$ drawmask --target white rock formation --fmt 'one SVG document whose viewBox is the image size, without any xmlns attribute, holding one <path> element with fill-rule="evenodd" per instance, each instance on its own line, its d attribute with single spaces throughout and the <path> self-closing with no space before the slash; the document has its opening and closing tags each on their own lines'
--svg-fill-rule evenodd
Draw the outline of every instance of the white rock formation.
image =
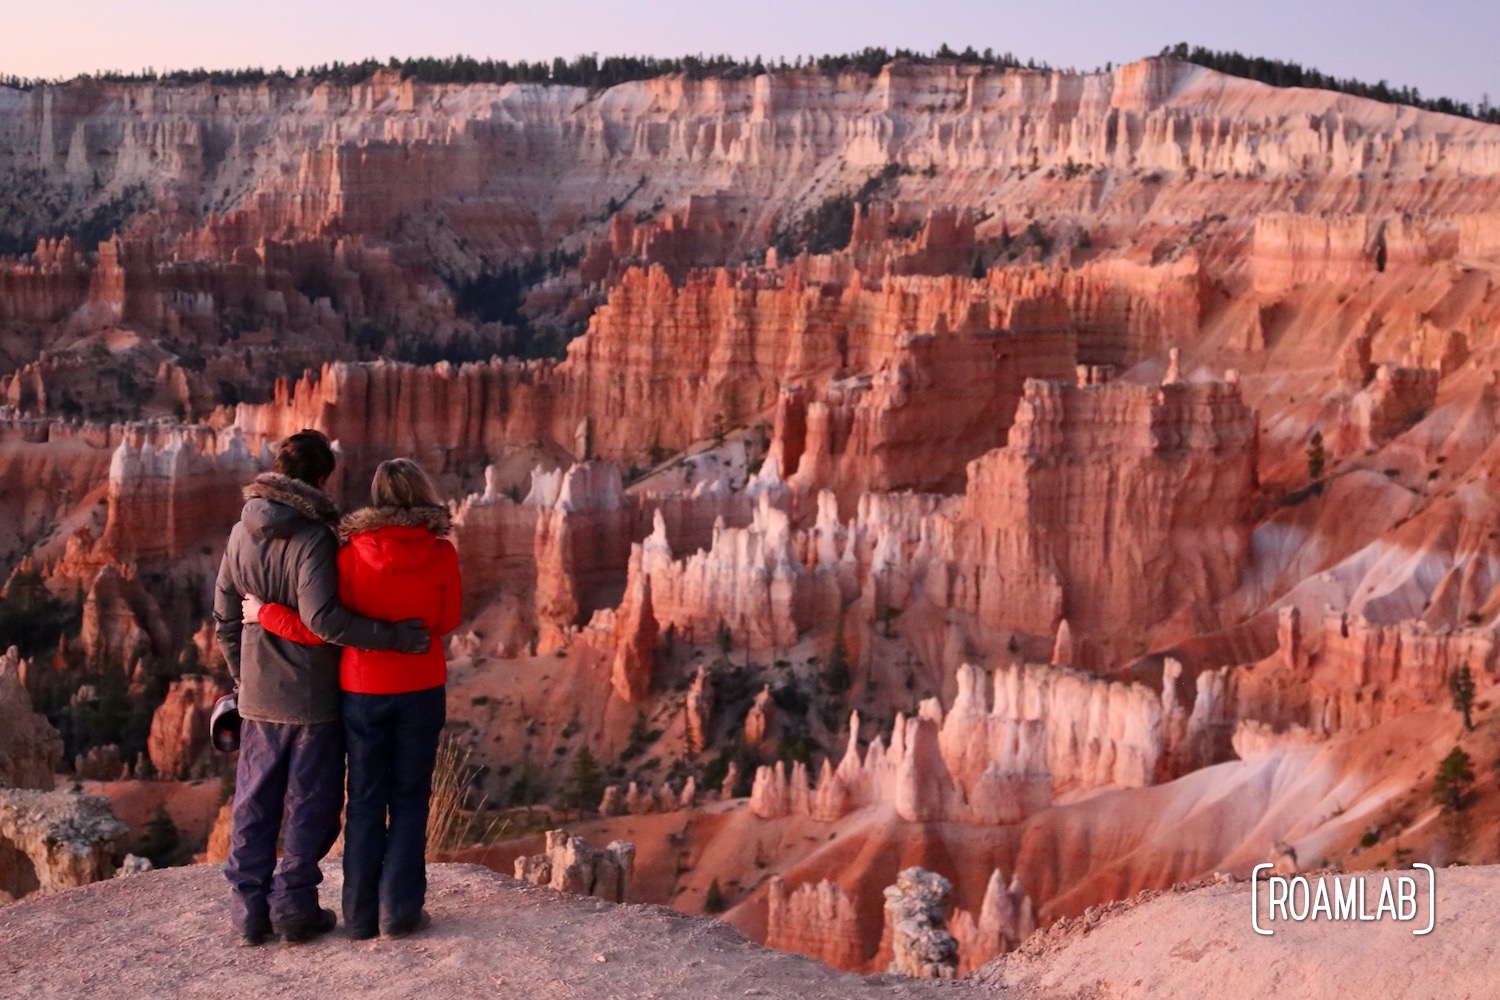
<svg viewBox="0 0 1500 1000">
<path fill-rule="evenodd" d="M 628 842 L 615 840 L 601 850 L 593 847 L 581 838 L 559 829 L 546 832 L 545 853 L 515 859 L 514 875 L 517 879 L 571 893 L 593 896 L 616 902 L 625 902 L 629 879 L 634 869 L 635 846 Z"/>
<path fill-rule="evenodd" d="M 908 868 L 899 873 L 896 884 L 885 889 L 885 923 L 892 950 L 892 960 L 887 970 L 897 974 L 926 979 L 955 979 L 958 965 L 958 943 L 946 927 L 944 913 L 952 887 L 946 878 L 920 868 Z"/>
</svg>

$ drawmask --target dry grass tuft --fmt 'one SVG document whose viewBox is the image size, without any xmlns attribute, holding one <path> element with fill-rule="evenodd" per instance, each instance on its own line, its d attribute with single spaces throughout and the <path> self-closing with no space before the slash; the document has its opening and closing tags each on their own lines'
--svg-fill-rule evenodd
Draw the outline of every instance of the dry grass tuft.
<svg viewBox="0 0 1500 1000">
<path fill-rule="evenodd" d="M 470 764 L 472 751 L 465 739 L 450 731 L 445 731 L 440 739 L 433 777 L 427 828 L 427 857 L 431 859 L 464 846 L 472 841 L 477 817 L 483 808 L 470 812 L 465 809 L 468 787 L 476 768 Z"/>
</svg>

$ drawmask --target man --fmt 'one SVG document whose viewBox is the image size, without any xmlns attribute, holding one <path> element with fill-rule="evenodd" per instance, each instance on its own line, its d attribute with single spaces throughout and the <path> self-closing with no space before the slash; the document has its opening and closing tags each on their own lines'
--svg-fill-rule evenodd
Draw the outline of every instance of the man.
<svg viewBox="0 0 1500 1000">
<path fill-rule="evenodd" d="M 230 847 L 224 871 L 232 887 L 232 923 L 243 945 L 256 946 L 276 935 L 297 944 L 333 929 L 334 911 L 318 906 L 319 863 L 337 839 L 343 796 L 343 735 L 339 712 L 339 646 L 420 654 L 429 646 L 429 633 L 420 620 L 392 623 L 357 617 L 341 606 L 337 591 L 337 507 L 321 490 L 335 469 L 335 457 L 325 435 L 306 429 L 280 443 L 272 472 L 260 475 L 244 491 L 247 502 L 231 534 L 217 578 L 214 610 L 220 647 L 238 687 L 238 706 L 243 722 Z M 242 596 L 250 594 L 297 608 L 304 623 L 330 645 L 301 645 L 278 637 L 241 618 Z M 283 859 L 275 878 L 277 836 L 282 837 Z"/>
</svg>

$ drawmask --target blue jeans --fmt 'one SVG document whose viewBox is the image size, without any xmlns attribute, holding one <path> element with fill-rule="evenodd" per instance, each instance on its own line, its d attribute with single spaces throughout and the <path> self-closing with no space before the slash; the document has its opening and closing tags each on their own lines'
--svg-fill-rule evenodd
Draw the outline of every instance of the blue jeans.
<svg viewBox="0 0 1500 1000">
<path fill-rule="evenodd" d="M 232 888 L 231 917 L 235 930 L 243 934 L 293 931 L 309 925 L 319 914 L 318 889 L 323 876 L 318 865 L 337 839 L 342 801 L 344 734 L 338 721 L 304 725 L 243 721 L 232 818 L 231 842 L 224 870 Z M 283 854 L 279 872 L 276 868 L 278 838 L 282 840 Z"/>
<path fill-rule="evenodd" d="M 447 710 L 444 685 L 423 691 L 384 695 L 344 693 L 343 719 L 348 750 L 348 803 L 345 824 L 343 909 L 345 925 L 354 933 L 410 929 L 419 919 L 426 893 L 425 852 L 430 793 L 438 743 Z"/>
</svg>

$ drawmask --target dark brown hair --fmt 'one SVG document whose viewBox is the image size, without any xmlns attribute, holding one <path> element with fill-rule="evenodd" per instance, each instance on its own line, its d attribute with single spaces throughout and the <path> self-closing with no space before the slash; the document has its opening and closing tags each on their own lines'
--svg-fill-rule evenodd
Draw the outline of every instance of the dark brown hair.
<svg viewBox="0 0 1500 1000">
<path fill-rule="evenodd" d="M 433 483 L 417 463 L 405 457 L 383 461 L 378 467 L 372 480 L 371 495 L 372 504 L 378 507 L 400 507 L 405 508 L 440 505 Z"/>
<path fill-rule="evenodd" d="M 305 429 L 283 440 L 278 447 L 274 462 L 274 471 L 314 486 L 321 486 L 332 474 L 336 465 L 336 458 L 327 437 L 317 430 Z"/>
</svg>

